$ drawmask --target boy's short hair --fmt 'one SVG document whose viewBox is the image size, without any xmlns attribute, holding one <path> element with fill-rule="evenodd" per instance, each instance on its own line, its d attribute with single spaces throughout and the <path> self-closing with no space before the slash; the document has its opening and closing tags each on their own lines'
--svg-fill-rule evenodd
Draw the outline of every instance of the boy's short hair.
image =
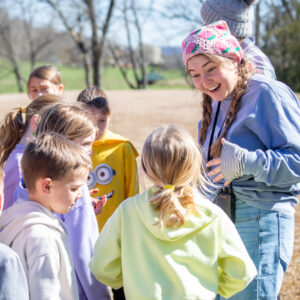
<svg viewBox="0 0 300 300">
<path fill-rule="evenodd" d="M 48 132 L 40 135 L 28 144 L 25 150 L 21 161 L 21 165 L 25 184 L 28 190 L 34 190 L 36 182 L 39 178 L 50 178 L 53 180 L 59 180 L 76 170 L 82 168 L 88 171 L 92 166 L 89 154 L 80 146 L 69 140 L 65 137 L 55 132 Z"/>
</svg>

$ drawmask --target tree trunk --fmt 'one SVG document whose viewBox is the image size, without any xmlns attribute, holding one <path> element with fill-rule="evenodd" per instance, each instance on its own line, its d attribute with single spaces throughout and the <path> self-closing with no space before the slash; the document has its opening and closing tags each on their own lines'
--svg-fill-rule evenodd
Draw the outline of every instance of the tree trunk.
<svg viewBox="0 0 300 300">
<path fill-rule="evenodd" d="M 24 91 L 23 89 L 22 78 L 20 73 L 19 68 L 15 60 L 13 63 L 12 61 L 13 67 L 13 71 L 15 75 L 18 88 L 19 92 L 23 92 Z"/>
<path fill-rule="evenodd" d="M 91 86 L 91 79 L 89 58 L 87 54 L 88 53 L 83 53 L 83 62 L 85 73 L 85 82 L 87 87 Z"/>
<path fill-rule="evenodd" d="M 260 26 L 261 22 L 260 13 L 260 3 L 257 3 L 255 13 L 255 40 L 258 47 L 260 43 Z"/>
</svg>

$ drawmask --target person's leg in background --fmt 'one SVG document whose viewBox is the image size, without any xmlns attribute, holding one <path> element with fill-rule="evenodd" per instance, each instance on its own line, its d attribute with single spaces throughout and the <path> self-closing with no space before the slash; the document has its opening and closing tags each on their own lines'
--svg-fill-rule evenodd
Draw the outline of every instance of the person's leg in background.
<svg viewBox="0 0 300 300">
<path fill-rule="evenodd" d="M 113 297 L 114 295 L 114 300 L 126 300 L 123 287 L 119 289 L 112 289 Z"/>
</svg>

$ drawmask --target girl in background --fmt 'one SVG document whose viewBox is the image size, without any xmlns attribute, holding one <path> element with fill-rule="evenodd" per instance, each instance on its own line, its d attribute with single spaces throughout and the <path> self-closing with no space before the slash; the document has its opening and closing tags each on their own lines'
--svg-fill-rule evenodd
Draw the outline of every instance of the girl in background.
<svg viewBox="0 0 300 300">
<path fill-rule="evenodd" d="M 56 67 L 52 66 L 40 66 L 33 70 L 29 76 L 27 83 L 27 91 L 28 97 L 32 100 L 34 100 L 40 96 L 47 94 L 53 94 L 61 96 L 63 92 L 64 87 L 61 76 L 59 72 Z"/>
<path fill-rule="evenodd" d="M 110 299 L 110 295 L 107 287 L 97 281 L 88 268 L 88 263 L 93 253 L 93 248 L 98 235 L 98 226 L 88 190 L 86 183 L 82 189 L 83 197 L 77 200 L 75 204 L 67 214 L 56 214 L 58 218 L 64 222 L 68 232 L 68 239 L 75 270 L 79 292 L 79 299 L 83 300 L 87 299 L 91 300 L 95 299 Z M 37 128 L 36 133 L 38 135 L 48 131 L 56 132 L 63 135 L 69 139 L 80 145 L 91 154 L 91 148 L 96 136 L 97 128 L 93 120 L 81 107 L 63 102 L 45 109 L 41 115 L 40 121 Z M 16 202 L 19 199 L 28 199 L 28 192 L 23 182 L 19 186 L 16 193 Z"/>
<path fill-rule="evenodd" d="M 23 113 L 23 107 L 16 108 L 7 114 L 0 128 L 0 165 L 3 167 L 5 175 L 4 184 L 4 205 L 3 209 L 6 209 L 12 205 L 14 201 L 14 194 L 22 176 L 21 167 L 21 158 L 26 146 L 32 139 L 38 123 L 38 115 L 41 109 L 47 106 L 62 100 L 61 96 L 49 95 L 40 97 L 35 101 L 28 105 L 25 113 Z"/>
<path fill-rule="evenodd" d="M 215 298 L 217 292 L 226 297 L 233 295 L 244 288 L 256 275 L 255 267 L 248 254 L 233 224 L 224 212 L 218 207 L 205 198 L 204 193 L 208 188 L 204 176 L 201 151 L 192 138 L 186 131 L 173 125 L 159 127 L 150 134 L 144 143 L 141 160 L 143 171 L 153 185 L 143 193 L 128 199 L 121 204 L 106 223 L 96 243 L 93 257 L 89 265 L 92 271 L 99 281 L 116 288 L 124 286 L 125 294 L 127 299 L 194 299 L 211 300 Z"/>
<path fill-rule="evenodd" d="M 253 74 L 238 42 L 230 32 L 225 21 L 219 21 L 195 30 L 186 37 L 182 44 L 183 61 L 195 87 L 203 93 L 203 117 L 200 125 L 199 140 L 204 149 L 205 157 L 214 183 L 219 183 L 220 189 L 218 199 L 221 206 L 226 199 L 230 199 L 236 227 L 258 271 L 258 275 L 246 289 L 231 298 L 244 300 L 263 299 L 276 299 L 279 293 L 284 273 L 292 256 L 294 235 L 294 206 L 298 203 L 297 196 L 300 192 L 300 125 L 300 106 L 295 94 L 285 84 L 258 74 Z"/>
</svg>

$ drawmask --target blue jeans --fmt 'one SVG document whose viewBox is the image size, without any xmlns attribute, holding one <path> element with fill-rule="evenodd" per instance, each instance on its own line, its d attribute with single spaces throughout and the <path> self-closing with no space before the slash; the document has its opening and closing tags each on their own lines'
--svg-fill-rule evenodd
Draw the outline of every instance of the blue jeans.
<svg viewBox="0 0 300 300">
<path fill-rule="evenodd" d="M 242 291 L 230 298 L 230 300 L 276 300 L 280 290 L 282 283 L 283 276 L 287 268 L 292 256 L 294 240 L 294 216 L 274 211 L 261 209 L 250 206 L 239 200 L 236 200 L 236 218 L 235 225 L 246 247 L 251 258 L 256 266 L 258 274 L 256 278 Z"/>
</svg>

